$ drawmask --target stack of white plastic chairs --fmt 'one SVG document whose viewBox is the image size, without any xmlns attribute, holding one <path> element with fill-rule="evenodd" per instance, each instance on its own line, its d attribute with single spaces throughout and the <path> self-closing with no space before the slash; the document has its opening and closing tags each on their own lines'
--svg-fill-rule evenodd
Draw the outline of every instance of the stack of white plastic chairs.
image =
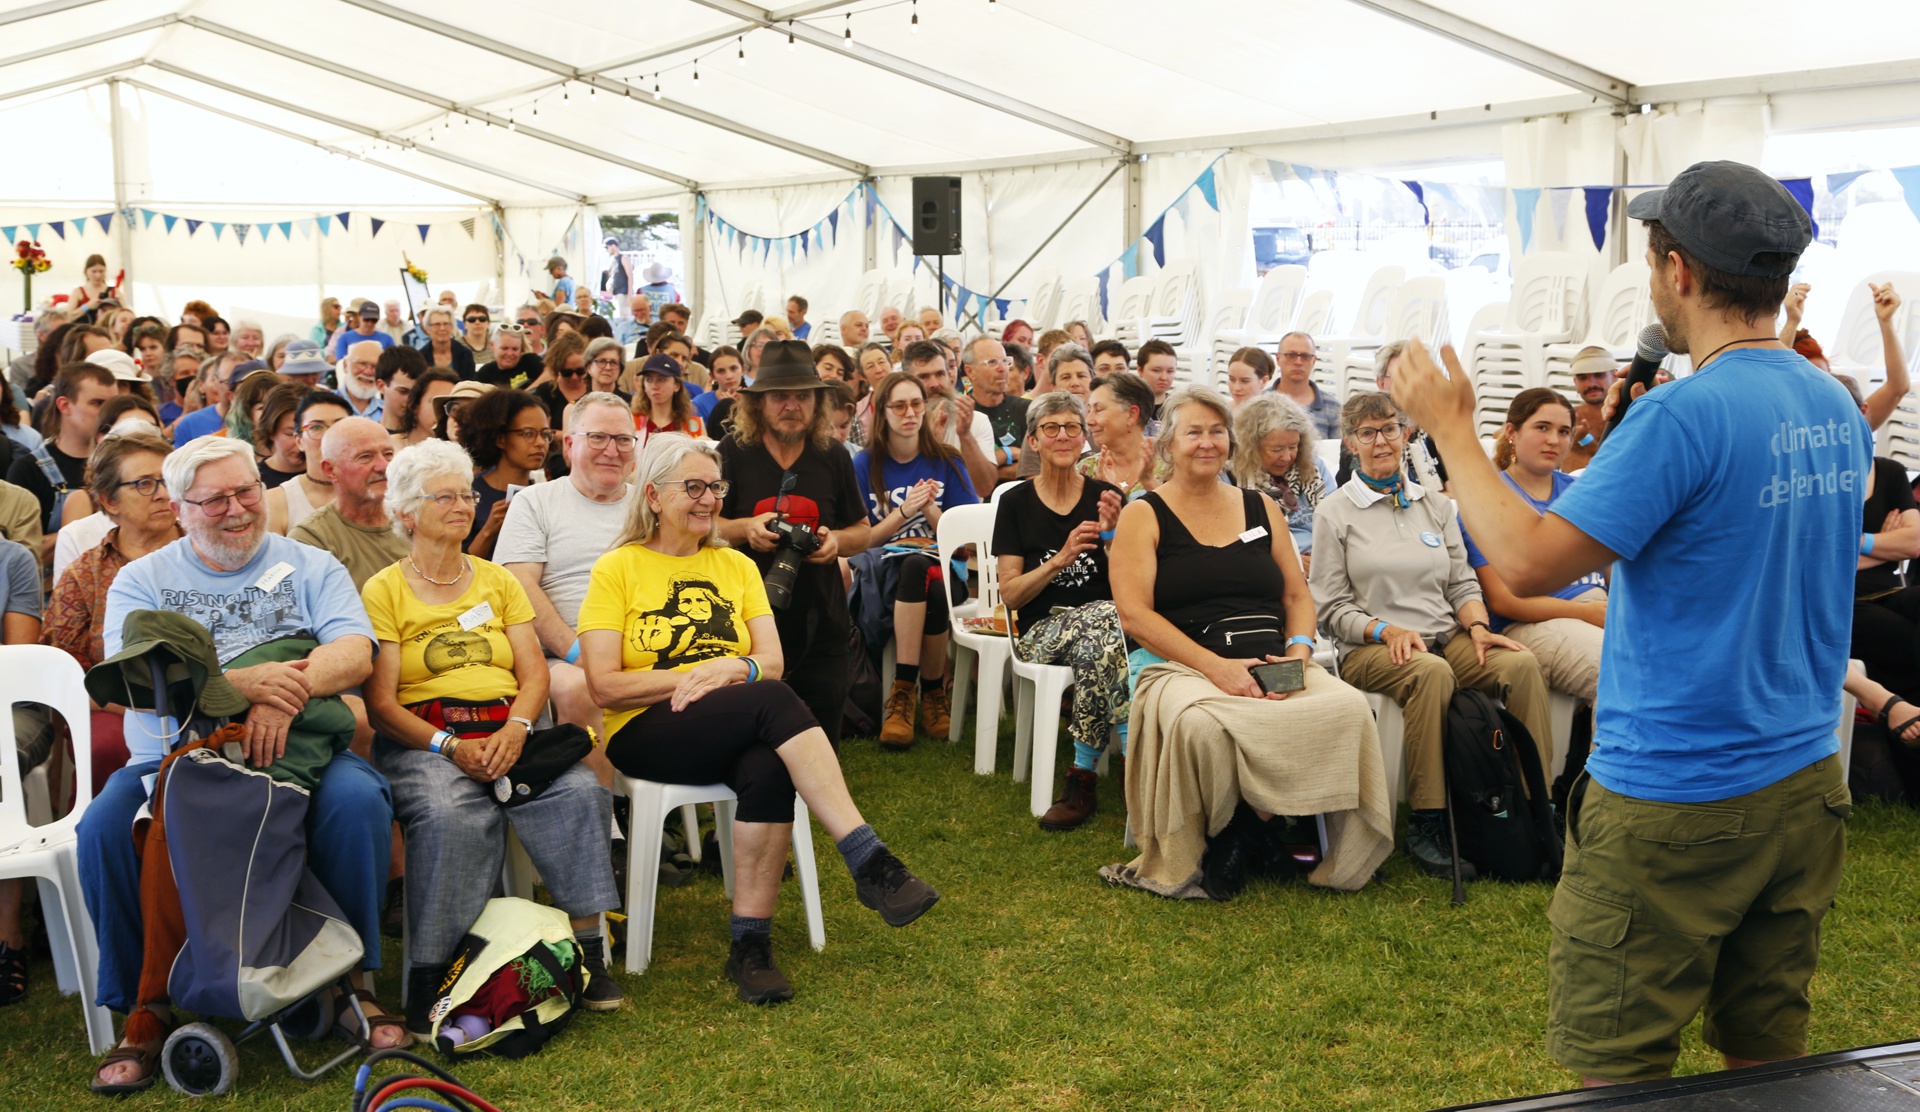
<svg viewBox="0 0 1920 1112">
<path fill-rule="evenodd" d="M 886 292 L 888 277 L 884 270 L 872 269 L 862 273 L 856 292 L 853 307 L 864 313 L 869 318 L 870 324 L 876 322 Z"/>
<path fill-rule="evenodd" d="M 1130 352 L 1136 350 L 1146 326 L 1144 320 L 1151 308 L 1156 282 L 1152 275 L 1140 275 L 1122 282 L 1118 290 L 1110 294 L 1110 310 L 1107 316 L 1109 326 L 1102 338 L 1118 340 L 1127 346 Z"/>
<path fill-rule="evenodd" d="M 1059 269 L 1055 266 L 1034 271 L 1023 318 L 1037 333 L 1056 326 L 1063 300 L 1063 286 Z"/>
<path fill-rule="evenodd" d="M 1102 311 L 1097 277 L 1090 276 L 1066 283 L 1062 291 L 1060 311 L 1054 326 L 1058 328 L 1075 321 L 1085 322 L 1091 336 L 1101 336 L 1105 328 L 1105 315 Z"/>
<path fill-rule="evenodd" d="M 1617 363 L 1623 364 L 1632 358 L 1641 330 L 1654 319 L 1649 287 L 1649 269 L 1645 261 L 1633 261 L 1614 268 L 1592 299 L 1588 314 L 1589 324 L 1585 337 L 1575 342 L 1547 345 L 1544 350 L 1546 386 L 1558 392 L 1571 403 L 1579 404 L 1572 374 L 1572 363 L 1580 351 L 1593 346 L 1605 348 Z"/>
<path fill-rule="evenodd" d="M 1590 257 L 1568 252 L 1549 252 L 1523 256 L 1516 262 L 1512 292 L 1501 327 L 1470 337 L 1476 352 L 1470 370 L 1478 401 L 1478 421 L 1482 437 L 1498 432 L 1512 398 L 1528 387 L 1546 385 L 1546 347 L 1572 342 L 1584 333 Z"/>
<path fill-rule="evenodd" d="M 1257 346 L 1276 356 L 1281 337 L 1293 328 L 1307 280 L 1307 268 L 1298 264 L 1273 267 L 1263 276 L 1246 309 L 1243 326 L 1231 329 L 1217 329 L 1213 332 L 1211 361 L 1216 375 L 1223 381 L 1227 362 L 1234 351 L 1246 346 Z"/>
<path fill-rule="evenodd" d="M 1892 283 L 1903 299 L 1892 320 L 1910 375 L 1916 377 L 1916 367 L 1920 367 L 1920 310 L 1915 303 L 1920 297 L 1920 272 L 1879 272 L 1866 277 L 1849 295 L 1835 342 L 1824 346 L 1833 372 L 1853 376 L 1864 397 L 1885 382 L 1884 345 L 1868 284 Z M 1887 423 L 1877 432 L 1876 453 L 1896 460 L 1911 470 L 1920 470 L 1920 390 L 1910 388 Z"/>
<path fill-rule="evenodd" d="M 1342 400 L 1356 390 L 1370 390 L 1376 387 L 1375 365 L 1377 352 L 1384 344 L 1417 337 L 1435 348 L 1450 341 L 1445 278 L 1439 275 L 1425 275 L 1405 280 L 1395 289 L 1387 310 L 1384 331 L 1371 343 L 1360 342 L 1347 345 L 1344 359 L 1338 366 L 1343 389 L 1337 394 Z"/>
<path fill-rule="evenodd" d="M 1225 392 L 1228 361 L 1233 352 L 1246 345 L 1232 342 L 1232 338 L 1245 335 L 1248 316 L 1255 294 L 1251 289 L 1239 286 L 1214 300 L 1202 322 L 1198 342 L 1180 351 L 1180 376 L 1183 381 L 1200 383 Z"/>
<path fill-rule="evenodd" d="M 1396 265 L 1385 265 L 1372 270 L 1362 289 L 1349 325 L 1338 335 L 1314 333 L 1316 355 L 1315 364 L 1316 380 L 1329 377 L 1337 386 L 1342 384 L 1350 353 L 1355 351 L 1370 352 L 1386 341 L 1391 320 L 1390 311 L 1396 293 L 1405 280 L 1405 269 Z M 1365 388 L 1372 389 L 1371 365 L 1369 359 Z M 1337 390 L 1338 395 L 1344 397 L 1345 390 Z"/>
</svg>

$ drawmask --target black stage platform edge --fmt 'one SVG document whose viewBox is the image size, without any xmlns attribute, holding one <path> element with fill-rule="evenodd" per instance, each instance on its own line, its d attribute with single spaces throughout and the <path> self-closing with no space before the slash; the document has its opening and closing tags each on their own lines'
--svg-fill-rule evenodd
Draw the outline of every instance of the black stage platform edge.
<svg viewBox="0 0 1920 1112">
<path fill-rule="evenodd" d="M 1502 1099 L 1446 1107 L 1433 1112 L 1462 1112 L 1469 1109 L 1535 1110 L 1562 1109 L 1600 1110 L 1621 1108 L 1806 1110 L 1810 1112 L 1851 1112 L 1869 1109 L 1912 1109 L 1920 1112 L 1920 1041 L 1906 1041 L 1838 1051 L 1748 1068 L 1595 1089 L 1578 1089 L 1538 1096 Z"/>
</svg>

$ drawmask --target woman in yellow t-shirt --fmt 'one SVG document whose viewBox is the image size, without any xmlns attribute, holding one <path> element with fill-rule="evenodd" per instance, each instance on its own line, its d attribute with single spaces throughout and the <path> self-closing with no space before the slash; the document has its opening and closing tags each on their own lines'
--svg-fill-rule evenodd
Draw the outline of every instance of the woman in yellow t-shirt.
<svg viewBox="0 0 1920 1112">
<path fill-rule="evenodd" d="M 407 1028 L 424 1039 L 432 1026 L 426 1012 L 457 945 L 484 908 L 502 866 L 509 820 L 557 904 L 569 914 L 590 977 L 582 1002 L 590 1011 L 617 1009 L 623 996 L 606 970 L 598 915 L 619 906 L 606 839 L 611 819 L 611 793 L 579 762 L 534 796 L 508 808 L 495 796 L 494 782 L 514 766 L 549 693 L 548 667 L 533 628 L 534 610 L 521 584 L 501 566 L 460 551 L 476 512 L 471 458 L 459 446 L 436 440 L 402 449 L 387 467 L 385 503 L 390 515 L 413 544 L 408 556 L 371 577 L 361 593 L 380 647 L 364 695 L 375 730 L 374 762 L 391 784 L 395 816 L 405 829 L 409 943 Z"/>
<path fill-rule="evenodd" d="M 909 872 L 878 838 L 849 797 L 833 747 L 800 698 L 784 682 L 781 645 L 761 576 L 749 557 L 715 544 L 718 515 L 727 490 L 715 448 L 675 432 L 653 437 L 640 463 L 625 528 L 613 548 L 596 562 L 578 618 L 580 659 L 593 700 L 607 711 L 608 758 L 623 775 L 672 784 L 726 783 L 736 792 L 732 947 L 725 971 L 745 1003 L 770 1003 L 791 998 L 792 988 L 771 957 L 770 924 L 791 834 L 796 790 L 835 841 L 853 875 L 859 900 L 893 926 L 905 926 L 933 905 L 939 893 Z"/>
</svg>

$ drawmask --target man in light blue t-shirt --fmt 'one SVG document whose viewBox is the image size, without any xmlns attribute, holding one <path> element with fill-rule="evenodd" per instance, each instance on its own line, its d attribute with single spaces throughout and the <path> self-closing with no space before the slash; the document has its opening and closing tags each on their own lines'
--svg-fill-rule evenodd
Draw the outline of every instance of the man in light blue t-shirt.
<svg viewBox="0 0 1920 1112">
<path fill-rule="evenodd" d="M 208 436 L 177 450 L 165 461 L 164 478 L 186 537 L 130 563 L 120 571 L 108 593 L 104 627 L 106 654 L 121 650 L 123 624 L 129 612 L 160 609 L 183 613 L 206 627 L 226 677 L 249 702 L 245 761 L 252 768 L 268 767 L 285 752 L 288 726 L 312 698 L 339 695 L 370 675 L 375 637 L 347 570 L 330 553 L 267 532 L 264 500 L 251 444 L 230 438 Z M 118 1011 L 131 1011 L 142 962 L 139 868 L 127 831 L 165 754 L 181 737 L 180 721 L 132 710 L 125 712 L 129 763 L 110 778 L 88 809 L 77 831 L 80 879 L 99 943 L 98 1003 Z M 307 862 L 366 946 L 360 968 L 371 971 L 380 965 L 379 918 L 389 870 L 391 801 L 386 779 L 360 756 L 342 748 L 320 771 L 307 819 Z M 268 643 L 293 637 L 319 643 L 302 658 L 230 667 L 235 658 Z M 404 1039 L 404 1025 L 369 1005 L 374 1045 L 389 1046 Z M 110 1061 L 101 1068 L 107 1082 L 125 1071 Z"/>
<path fill-rule="evenodd" d="M 1669 1075 L 1683 1029 L 1705 1009 L 1704 1037 L 1732 1068 L 1803 1055 L 1821 920 L 1839 888 L 1849 799 L 1836 738 L 1872 434 L 1844 389 L 1776 339 L 1773 322 L 1812 229 L 1807 214 L 1778 182 L 1741 163 L 1701 163 L 1631 202 L 1628 215 L 1647 222 L 1652 300 L 1672 351 L 1692 355 L 1694 373 L 1636 400 L 1581 478 L 1541 516 L 1498 477 L 1473 435 L 1471 383 L 1448 350 L 1446 378 L 1416 341 L 1394 380 L 1394 395 L 1444 452 L 1462 514 L 1485 556 L 1517 594 L 1537 594 L 1611 564 L 1612 579 L 1592 757 L 1568 796 L 1566 863 L 1550 908 L 1549 1053 L 1592 1083 L 1624 1083 Z"/>
</svg>

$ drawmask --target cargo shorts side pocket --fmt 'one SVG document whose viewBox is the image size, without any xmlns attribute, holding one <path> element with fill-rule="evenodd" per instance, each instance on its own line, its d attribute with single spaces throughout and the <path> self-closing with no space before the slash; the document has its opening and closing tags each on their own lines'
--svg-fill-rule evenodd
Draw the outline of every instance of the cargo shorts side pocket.
<svg viewBox="0 0 1920 1112">
<path fill-rule="evenodd" d="M 1632 918 L 1631 904 L 1571 886 L 1563 878 L 1551 900 L 1547 915 L 1553 930 L 1550 958 L 1550 1024 L 1565 1030 L 1595 1038 L 1610 1039 L 1618 1034 L 1626 978 L 1626 938 Z"/>
</svg>

